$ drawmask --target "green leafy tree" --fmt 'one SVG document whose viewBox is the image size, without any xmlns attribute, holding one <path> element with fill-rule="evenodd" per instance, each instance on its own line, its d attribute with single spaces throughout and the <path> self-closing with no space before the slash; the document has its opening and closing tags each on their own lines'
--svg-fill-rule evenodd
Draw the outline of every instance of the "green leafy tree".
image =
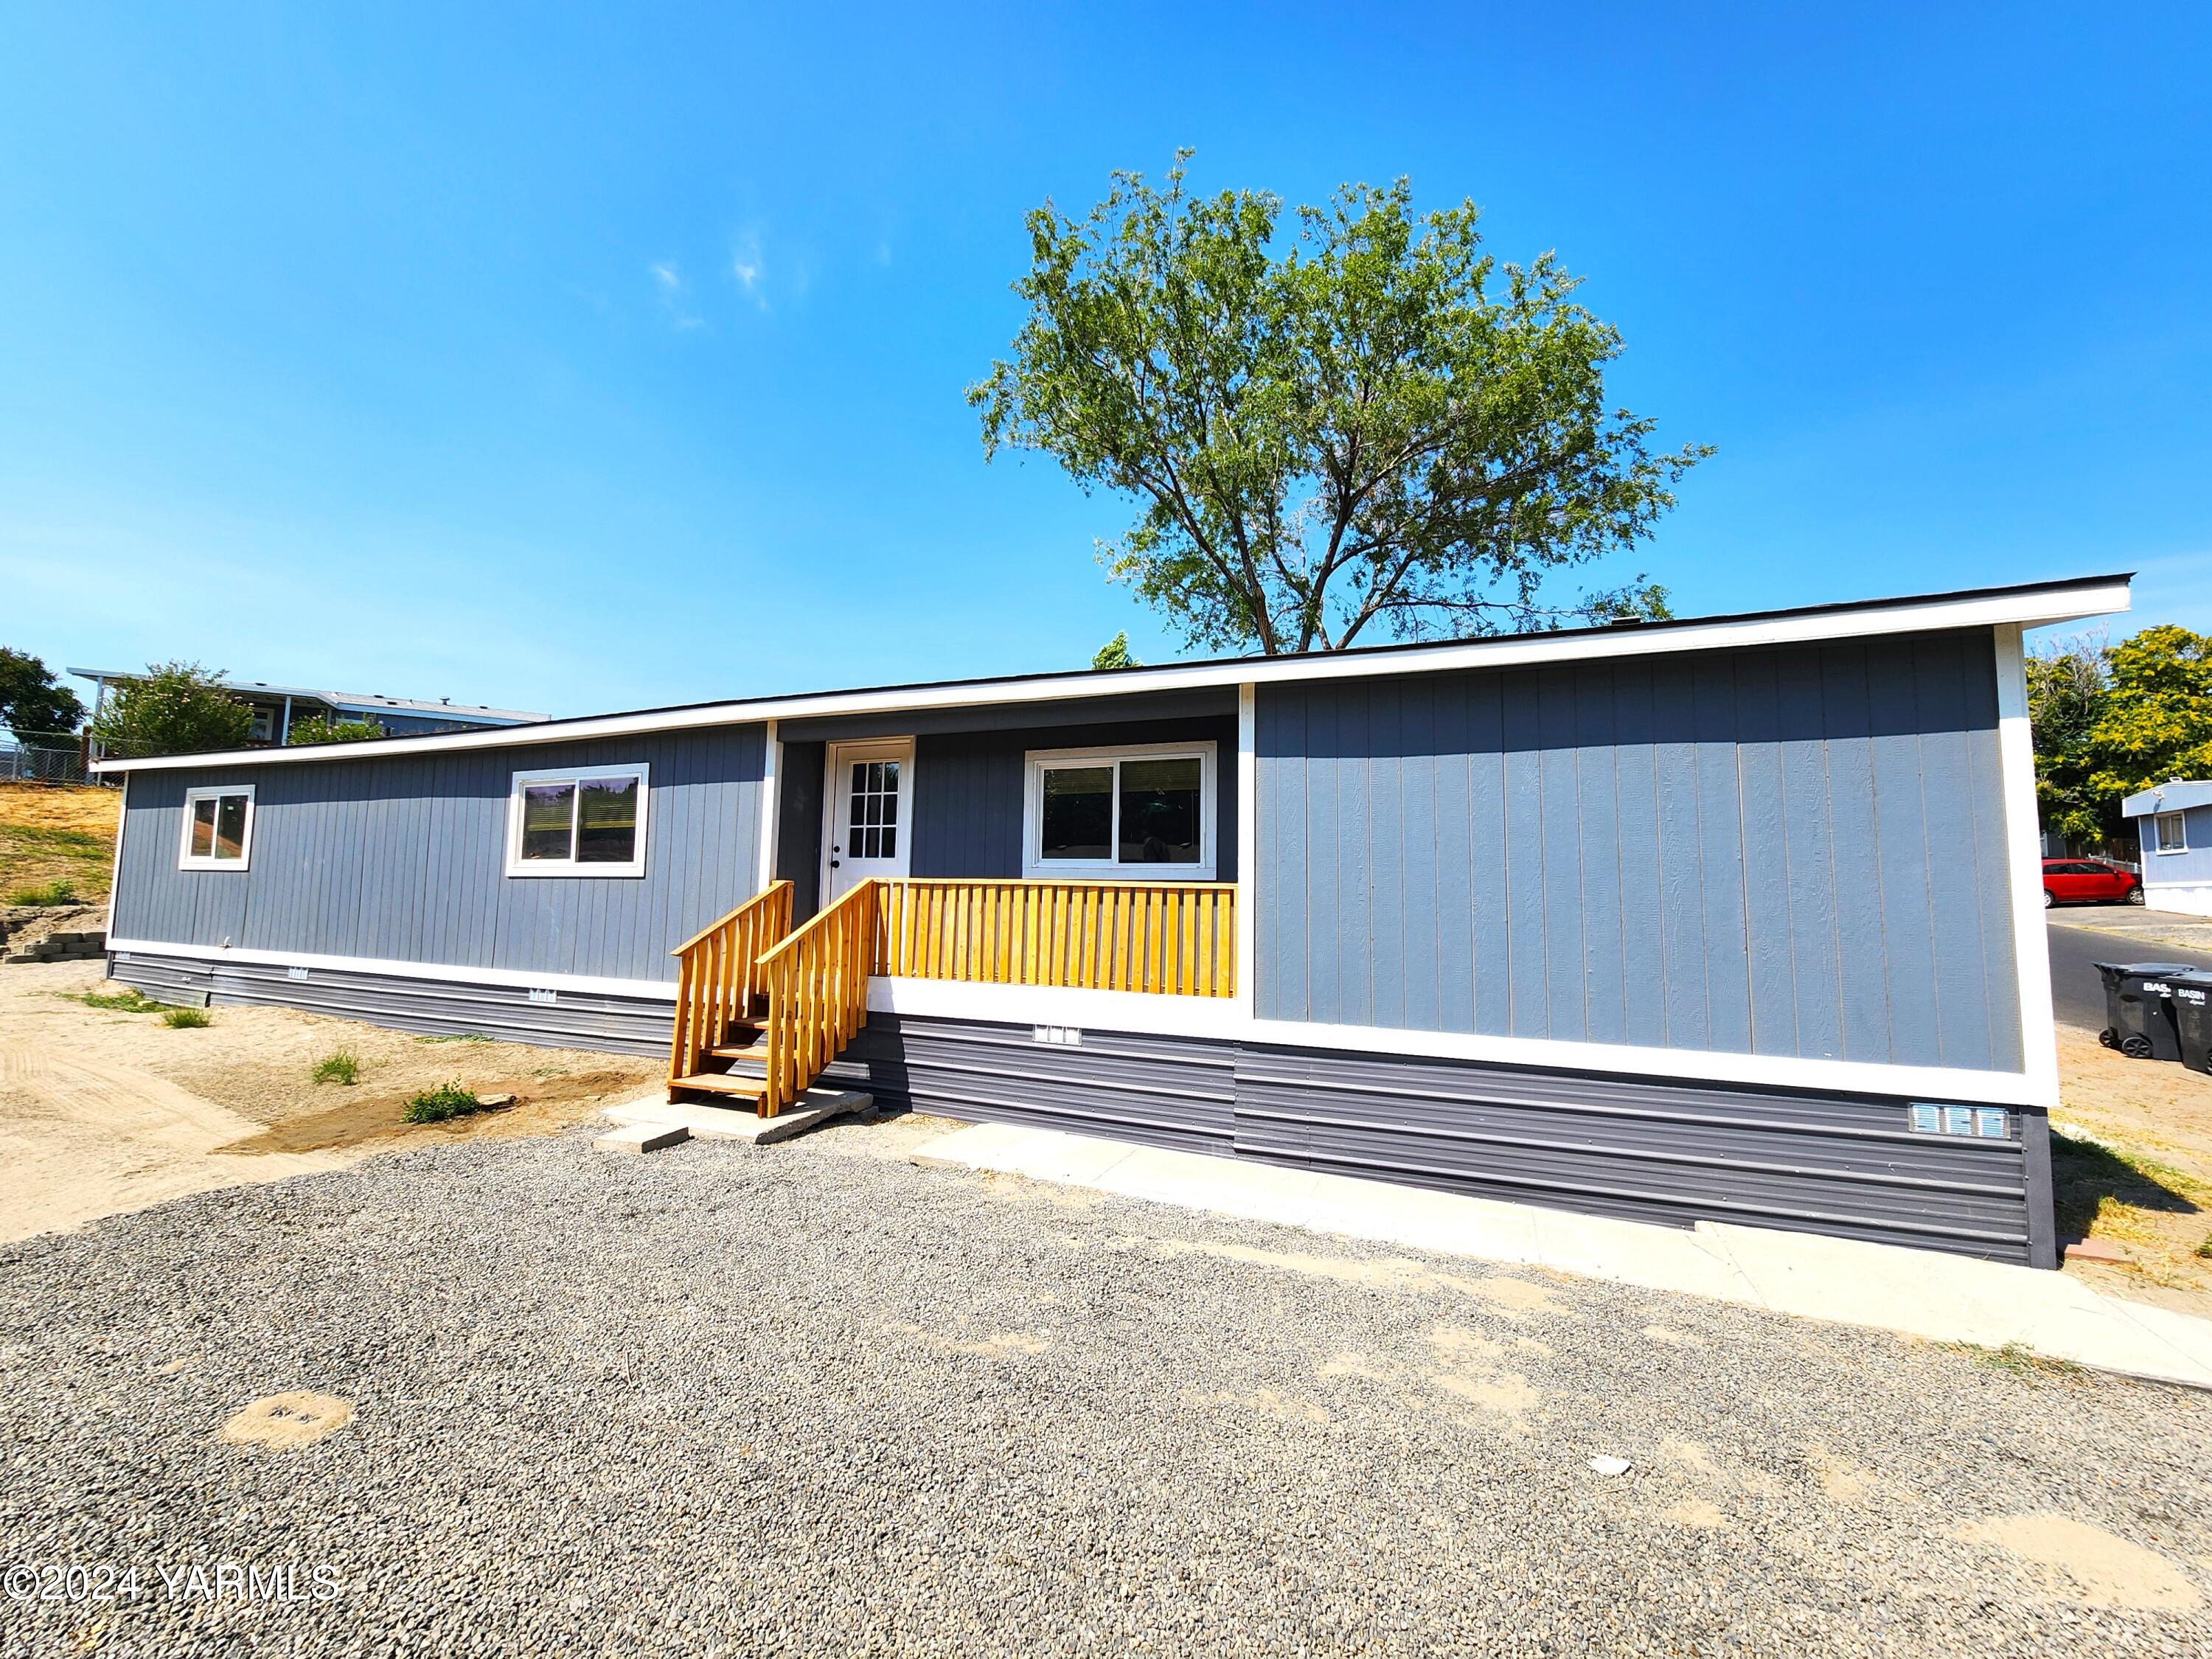
<svg viewBox="0 0 2212 1659">
<path fill-rule="evenodd" d="M 1139 667 L 1143 665 L 1130 652 L 1126 630 L 1118 634 L 1095 654 L 1091 665 L 1093 671 Z"/>
<path fill-rule="evenodd" d="M 319 744 L 380 739 L 387 735 L 383 727 L 374 721 L 350 720 L 335 720 L 320 716 L 293 723 L 286 740 L 289 745 Z"/>
<path fill-rule="evenodd" d="M 150 665 L 143 678 L 114 684 L 91 727 L 104 754 L 131 758 L 239 748 L 248 742 L 253 720 L 251 707 L 222 685 L 220 673 L 191 663 L 174 662 Z"/>
<path fill-rule="evenodd" d="M 2105 653 L 2109 685 L 2088 740 L 2096 765 L 2089 786 L 2115 804 L 2124 796 L 2173 779 L 2212 777 L 2212 638 L 2166 624 L 2146 629 Z"/>
<path fill-rule="evenodd" d="M 2044 827 L 2078 843 L 2103 844 L 2128 834 L 2120 809 L 2125 797 L 2173 779 L 2212 777 L 2212 638 L 2165 624 L 2143 630 L 2114 647 L 2094 635 L 2061 641 L 2030 656 L 2025 665 L 2037 765 L 2039 804 Z"/>
<path fill-rule="evenodd" d="M 1664 613 L 1664 593 L 1641 578 L 1562 606 L 1544 602 L 1547 577 L 1639 542 L 1674 501 L 1669 486 L 1709 448 L 1652 453 L 1653 424 L 1607 404 L 1603 369 L 1620 351 L 1619 333 L 1571 299 L 1578 283 L 1552 255 L 1502 268 L 1484 251 L 1473 204 L 1416 216 L 1408 185 L 1342 186 L 1327 208 L 1297 208 L 1295 234 L 1279 242 L 1282 200 L 1267 192 L 1186 193 L 1184 151 L 1158 189 L 1135 173 L 1117 173 L 1108 198 L 1079 220 L 1047 203 L 1029 216 L 1031 267 L 1014 288 L 1030 306 L 1012 355 L 969 391 L 989 457 L 1006 447 L 1050 453 L 1080 485 L 1133 497 L 1138 516 L 1101 561 L 1198 645 L 1274 653 L 1344 648 L 1374 627 L 1405 637 L 1479 635 Z"/>
<path fill-rule="evenodd" d="M 84 717 L 84 707 L 74 692 L 60 685 L 42 660 L 31 653 L 0 647 L 0 726 L 19 736 L 72 733 Z"/>
<path fill-rule="evenodd" d="M 2077 843 L 2102 844 L 2119 828 L 2118 801 L 2092 782 L 2099 765 L 2091 738 L 2105 711 L 2109 691 L 2104 641 L 2099 636 L 2085 636 L 2056 642 L 2028 656 L 2025 662 L 2030 717 L 2035 750 L 2039 808 L 2044 828 Z"/>
</svg>

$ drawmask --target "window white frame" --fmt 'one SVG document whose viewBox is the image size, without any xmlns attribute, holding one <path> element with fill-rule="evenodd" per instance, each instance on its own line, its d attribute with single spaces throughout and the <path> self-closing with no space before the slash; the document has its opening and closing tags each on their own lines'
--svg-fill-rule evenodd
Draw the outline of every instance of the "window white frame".
<svg viewBox="0 0 2212 1659">
<path fill-rule="evenodd" d="M 641 762 L 609 766 L 557 768 L 512 775 L 507 827 L 506 874 L 511 878 L 641 878 L 646 872 L 650 788 L 648 764 Z M 609 777 L 635 777 L 638 784 L 637 821 L 633 859 L 625 862 L 576 862 L 574 858 L 574 811 L 572 807 L 571 858 L 564 860 L 522 859 L 525 791 L 531 787 L 547 784 L 574 783 Z"/>
<path fill-rule="evenodd" d="M 2158 853 L 2161 854 L 2187 851 L 2185 815 L 2179 811 L 2157 813 L 2155 820 Z"/>
<path fill-rule="evenodd" d="M 1156 744 L 1115 745 L 1026 752 L 1023 836 L 1024 879 L 1081 878 L 1140 881 L 1209 881 L 1216 878 L 1219 793 L 1217 744 L 1209 740 Z M 1200 762 L 1200 860 L 1194 864 L 1126 864 L 1119 861 L 1121 791 L 1118 769 L 1121 763 L 1194 758 Z M 1116 855 L 1104 860 L 1044 860 L 1042 856 L 1043 775 L 1048 769 L 1107 764 L 1115 767 L 1109 845 Z"/>
<path fill-rule="evenodd" d="M 180 828 L 179 869 L 243 872 L 250 866 L 256 816 L 255 786 L 249 784 L 234 784 L 190 788 L 185 792 Z M 196 804 L 203 799 L 217 799 L 242 796 L 246 802 L 240 856 L 234 858 L 195 855 L 191 848 Z"/>
</svg>

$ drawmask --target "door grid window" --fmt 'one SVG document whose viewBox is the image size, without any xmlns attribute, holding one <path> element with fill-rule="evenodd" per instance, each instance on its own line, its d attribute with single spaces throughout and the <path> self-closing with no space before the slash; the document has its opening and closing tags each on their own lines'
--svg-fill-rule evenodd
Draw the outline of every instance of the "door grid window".
<svg viewBox="0 0 2212 1659">
<path fill-rule="evenodd" d="M 845 855 L 855 859 L 896 859 L 901 762 L 895 759 L 854 763 L 850 769 L 850 798 Z"/>
</svg>

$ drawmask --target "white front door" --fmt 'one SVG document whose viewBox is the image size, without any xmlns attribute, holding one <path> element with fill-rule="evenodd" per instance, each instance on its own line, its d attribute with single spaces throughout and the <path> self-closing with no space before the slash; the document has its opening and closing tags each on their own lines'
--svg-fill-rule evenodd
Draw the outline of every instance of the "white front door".
<svg viewBox="0 0 2212 1659">
<path fill-rule="evenodd" d="M 903 877 L 908 872 L 914 765 L 914 739 L 896 738 L 828 745 L 824 845 L 822 892 L 825 908 L 860 880 L 872 877 Z"/>
</svg>

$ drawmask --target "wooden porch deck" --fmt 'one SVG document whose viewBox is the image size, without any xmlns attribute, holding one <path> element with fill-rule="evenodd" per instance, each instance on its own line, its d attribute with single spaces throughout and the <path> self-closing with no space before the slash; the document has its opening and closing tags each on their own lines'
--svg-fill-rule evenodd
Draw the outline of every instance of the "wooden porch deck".
<svg viewBox="0 0 2212 1659">
<path fill-rule="evenodd" d="M 781 880 L 677 949 L 680 971 L 668 1083 L 672 1099 L 689 1091 L 749 1100 L 762 1115 L 774 1115 L 805 1091 L 866 1022 L 868 979 L 877 975 L 1210 997 L 1231 997 L 1237 993 L 1236 886 L 1209 883 L 872 878 L 858 884 L 796 930 L 791 928 L 792 884 Z"/>
</svg>

